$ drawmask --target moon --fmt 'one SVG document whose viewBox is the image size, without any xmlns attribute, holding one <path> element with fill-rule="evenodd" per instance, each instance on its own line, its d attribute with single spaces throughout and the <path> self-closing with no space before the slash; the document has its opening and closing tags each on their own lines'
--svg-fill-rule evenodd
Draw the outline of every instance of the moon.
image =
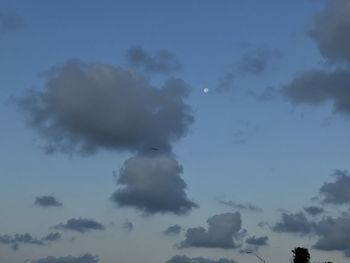
<svg viewBox="0 0 350 263">
<path fill-rule="evenodd" d="M 204 88 L 203 91 L 204 93 L 208 93 L 209 91 L 209 89 L 208 88 Z"/>
</svg>

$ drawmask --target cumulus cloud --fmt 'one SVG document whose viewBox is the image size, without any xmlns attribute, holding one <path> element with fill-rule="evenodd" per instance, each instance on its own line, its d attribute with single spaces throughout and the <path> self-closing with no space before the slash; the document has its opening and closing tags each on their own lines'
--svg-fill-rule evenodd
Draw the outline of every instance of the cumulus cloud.
<svg viewBox="0 0 350 263">
<path fill-rule="evenodd" d="M 350 71 L 349 67 L 350 63 L 350 20 L 348 19 L 350 12 L 350 3 L 346 0 L 328 0 L 325 8 L 319 13 L 315 15 L 312 26 L 309 31 L 310 35 L 315 42 L 321 54 L 326 60 L 334 65 L 333 69 L 310 70 L 298 74 L 289 84 L 285 86 L 285 93 L 292 103 L 301 104 L 317 105 L 321 103 L 329 101 L 334 105 L 334 112 L 345 114 L 350 114 Z"/>
<path fill-rule="evenodd" d="M 169 226 L 165 231 L 164 229 L 163 234 L 169 236 L 181 234 L 179 233 L 182 231 L 182 227 L 176 224 L 175 225 Z"/>
<path fill-rule="evenodd" d="M 335 178 L 335 182 L 327 182 L 322 185 L 319 192 L 322 197 L 322 201 L 327 204 L 333 204 L 337 205 L 346 204 L 350 205 L 350 175 L 348 171 L 344 170 L 337 170 L 332 174 Z"/>
<path fill-rule="evenodd" d="M 123 223 L 123 228 L 129 232 L 131 232 L 133 229 L 133 223 L 131 221 L 127 220 Z"/>
<path fill-rule="evenodd" d="M 38 206 L 46 208 L 49 207 L 61 207 L 62 205 L 62 203 L 58 201 L 55 197 L 51 196 L 39 196 L 41 197 L 36 197 L 34 204 Z"/>
<path fill-rule="evenodd" d="M 55 229 L 59 229 L 71 231 L 75 231 L 80 233 L 84 233 L 89 231 L 92 230 L 100 230 L 98 231 L 105 230 L 105 229 L 104 225 L 92 219 L 79 218 L 77 219 L 73 218 L 68 220 L 65 224 L 61 224 L 54 226 Z"/>
<path fill-rule="evenodd" d="M 350 10 L 350 2 L 347 0 L 328 0 L 326 7 L 322 11 L 315 15 L 312 26 L 308 32 L 317 45 L 321 53 L 329 62 L 336 63 L 350 63 L 350 22 L 349 18 Z"/>
<path fill-rule="evenodd" d="M 189 126 L 194 120 L 190 106 L 184 102 L 189 92 L 188 85 L 181 79 L 170 78 L 160 88 L 152 86 L 147 78 L 137 73 L 118 67 L 102 64 L 89 64 L 76 60 L 69 60 L 61 65 L 57 65 L 50 70 L 43 90 L 33 90 L 24 96 L 17 99 L 18 105 L 26 112 L 28 124 L 39 133 L 46 143 L 45 148 L 48 153 L 59 151 L 69 153 L 91 154 L 100 149 L 119 150 L 127 150 L 139 153 L 149 153 L 151 148 L 156 147 L 159 152 L 170 152 L 172 143 L 178 140 L 186 134 Z"/>
<path fill-rule="evenodd" d="M 269 245 L 268 244 L 268 236 L 257 237 L 253 236 L 252 237 L 248 237 L 245 242 L 250 245 L 259 246 Z"/>
<path fill-rule="evenodd" d="M 119 177 L 117 183 L 122 187 L 112 194 L 111 200 L 116 203 L 119 207 L 133 207 L 147 214 L 164 213 L 172 213 L 180 215 L 185 214 L 199 206 L 187 198 L 185 190 L 187 186 L 181 176 L 183 169 L 175 159 L 165 155 L 157 156 L 136 156 L 129 159 L 125 162 L 123 167 L 120 171 Z"/>
<path fill-rule="evenodd" d="M 271 227 L 273 231 L 278 232 L 296 233 L 303 234 L 308 234 L 312 232 L 314 226 L 313 222 L 312 222 L 308 220 L 303 212 L 298 212 L 300 213 L 289 213 L 291 214 L 286 213 L 282 213 L 281 219 L 282 220 Z"/>
<path fill-rule="evenodd" d="M 324 213 L 325 210 L 321 207 L 315 206 L 307 206 L 309 207 L 304 207 L 304 211 L 309 214 L 313 216 L 316 216 L 321 214 Z"/>
<path fill-rule="evenodd" d="M 350 217 L 347 213 L 347 215 L 343 215 L 337 218 L 327 217 L 322 220 L 316 224 L 315 229 L 315 233 L 320 237 L 316 243 L 313 247 L 320 250 L 329 251 L 343 251 L 346 257 L 350 257 Z"/>
<path fill-rule="evenodd" d="M 5 245 L 9 245 L 14 250 L 18 250 L 20 244 L 28 244 L 42 246 L 46 245 L 49 242 L 57 241 L 58 240 L 62 237 L 60 233 L 50 233 L 44 237 L 40 238 L 36 238 L 31 235 L 32 234 L 26 233 L 24 234 L 16 234 L 12 236 L 8 235 L 0 235 L 0 243 Z"/>
<path fill-rule="evenodd" d="M 350 114 L 350 69 L 337 69 L 333 70 L 311 70 L 303 72 L 297 75 L 290 84 L 285 86 L 285 93 L 291 102 L 297 104 L 303 104 L 318 105 L 328 101 L 333 103 L 334 111 L 338 113 L 346 114 Z"/>
<path fill-rule="evenodd" d="M 22 26 L 22 19 L 18 16 L 14 14 L 12 14 L 0 13 L 0 33 L 1 33 L 19 30 L 18 29 Z"/>
<path fill-rule="evenodd" d="M 245 74 L 249 74 L 258 75 L 264 72 L 272 59 L 280 55 L 280 52 L 277 51 L 264 48 L 259 48 L 254 50 L 253 50 L 243 55 L 239 62 L 239 69 L 241 73 Z"/>
<path fill-rule="evenodd" d="M 236 248 L 240 246 L 235 242 L 243 237 L 246 231 L 241 228 L 242 220 L 239 212 L 234 213 L 225 213 L 216 215 L 212 217 L 207 220 L 208 229 L 201 227 L 189 228 L 186 233 L 186 237 L 178 246 L 179 248 L 194 247 L 223 248 L 224 249 Z"/>
<path fill-rule="evenodd" d="M 182 66 L 174 54 L 170 52 L 165 50 L 161 50 L 152 54 L 151 54 L 141 47 L 131 47 L 127 52 L 127 58 L 130 63 L 134 66 L 143 70 L 147 72 L 158 73 L 169 73 L 181 70 Z"/>
<path fill-rule="evenodd" d="M 251 204 L 243 204 L 231 201 L 231 200 L 227 201 L 218 201 L 222 204 L 225 205 L 234 209 L 245 210 L 251 211 L 254 212 L 261 212 L 263 211 L 262 208 L 259 207 L 255 205 Z"/>
<path fill-rule="evenodd" d="M 98 263 L 99 261 L 98 257 L 90 254 L 85 254 L 80 256 L 74 257 L 76 256 L 55 257 L 51 256 L 33 261 L 30 262 L 33 263 Z"/>
<path fill-rule="evenodd" d="M 181 255 L 176 255 L 167 261 L 167 263 L 238 263 L 234 260 L 225 258 L 221 258 L 217 260 L 214 260 L 206 258 L 200 257 L 190 258 L 184 255 L 180 256 Z"/>
</svg>

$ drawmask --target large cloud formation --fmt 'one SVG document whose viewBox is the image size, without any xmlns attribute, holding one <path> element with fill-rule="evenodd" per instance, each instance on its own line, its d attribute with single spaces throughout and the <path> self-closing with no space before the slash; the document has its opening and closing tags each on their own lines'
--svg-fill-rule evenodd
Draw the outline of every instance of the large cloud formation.
<svg viewBox="0 0 350 263">
<path fill-rule="evenodd" d="M 17 100 L 20 106 L 27 114 L 29 125 L 39 133 L 46 143 L 44 147 L 48 153 L 59 151 L 70 154 L 76 153 L 85 155 L 92 154 L 101 149 L 114 150 L 128 150 L 137 155 L 126 161 L 118 180 L 119 189 L 113 194 L 112 199 L 121 207 L 130 206 L 149 214 L 170 212 L 180 215 L 188 212 L 197 205 L 188 199 L 185 192 L 186 184 L 180 176 L 182 168 L 173 157 L 172 144 L 180 139 L 187 133 L 189 125 L 194 121 L 191 108 L 185 101 L 189 93 L 189 86 L 181 79 L 170 78 L 160 87 L 154 87 L 144 75 L 119 67 L 102 64 L 88 64 L 78 60 L 71 60 L 52 68 L 47 74 L 47 79 L 43 91 L 32 91 Z"/>
<path fill-rule="evenodd" d="M 214 260 L 206 258 L 200 257 L 190 258 L 184 255 L 180 256 L 181 255 L 176 255 L 167 261 L 166 263 L 237 263 L 237 261 L 230 259 L 225 258 L 221 258 L 217 260 Z"/>
<path fill-rule="evenodd" d="M 349 18 L 350 12 L 350 2 L 347 0 L 328 0 L 326 8 L 315 16 L 312 27 L 309 32 L 310 36 L 314 39 L 321 53 L 329 62 L 336 63 L 341 63 L 343 62 L 350 63 L 350 22 Z"/>
<path fill-rule="evenodd" d="M 188 127 L 193 121 L 191 109 L 184 101 L 189 92 L 187 84 L 183 80 L 171 78 L 167 80 L 161 88 L 153 87 L 147 78 L 140 74 L 118 67 L 102 64 L 89 64 L 76 60 L 69 60 L 63 64 L 52 68 L 48 74 L 46 84 L 43 91 L 33 91 L 18 99 L 18 103 L 27 114 L 29 125 L 36 130 L 46 141 L 46 152 L 52 152 L 59 151 L 69 153 L 91 154 L 100 149 L 119 150 L 128 150 L 139 153 L 148 153 L 153 146 L 163 152 L 170 152 L 172 142 L 176 141 L 186 134 Z"/>
<path fill-rule="evenodd" d="M 304 214 L 302 212 L 294 214 L 282 214 L 281 222 L 279 222 L 272 227 L 273 231 L 299 234 L 303 236 L 307 234 L 319 238 L 313 246 L 313 248 L 325 251 L 342 251 L 346 257 L 350 257 L 350 213 L 344 213 L 338 217 L 324 217 L 318 221 L 312 221 L 306 218 Z"/>
<path fill-rule="evenodd" d="M 61 224 L 54 226 L 55 229 L 59 229 L 71 231 L 75 231 L 81 233 L 85 233 L 91 230 L 105 230 L 105 226 L 99 222 L 96 221 L 92 219 L 80 218 L 77 219 L 74 218 L 67 220 L 67 223 Z"/>
<path fill-rule="evenodd" d="M 300 104 L 305 104 L 316 105 L 328 101 L 333 103 L 335 112 L 345 114 L 350 114 L 350 45 L 350 2 L 346 0 L 328 0 L 325 9 L 315 16 L 312 26 L 309 33 L 312 38 L 318 47 L 321 54 L 328 62 L 332 63 L 334 67 L 331 69 L 311 70 L 299 73 L 290 84 L 286 85 L 285 90 L 287 96 L 293 103 Z"/>
<path fill-rule="evenodd" d="M 158 73 L 168 73 L 181 70 L 183 66 L 179 62 L 174 54 L 170 52 L 165 50 L 161 50 L 152 55 L 141 47 L 131 47 L 127 52 L 127 58 L 130 63 L 134 66 L 138 68 L 142 69 L 147 72 Z"/>
<path fill-rule="evenodd" d="M 235 242 L 238 240 L 245 234 L 245 230 L 241 228 L 242 223 L 239 211 L 234 213 L 225 213 L 216 215 L 212 217 L 207 220 L 208 230 L 202 227 L 189 228 L 186 233 L 186 238 L 179 244 L 179 248 L 194 247 L 221 248 L 226 249 L 236 248 L 240 246 Z"/>
<path fill-rule="evenodd" d="M 346 257 L 350 257 L 350 216 L 348 213 L 337 218 L 327 217 L 322 220 L 316 224 L 315 229 L 315 233 L 320 237 L 313 247 L 320 250 L 329 251 L 343 251 Z"/>
<path fill-rule="evenodd" d="M 111 198 L 118 206 L 123 207 L 129 206 L 134 207 L 148 214 L 161 213 L 174 213 L 180 215 L 185 214 L 198 205 L 188 199 L 185 190 L 187 186 L 185 182 L 180 175 L 183 171 L 182 166 L 174 159 L 168 156 L 161 155 L 159 156 L 138 156 L 128 159 L 121 170 L 118 180 L 118 184 L 122 186 L 113 194 Z"/>
<path fill-rule="evenodd" d="M 45 258 L 40 259 L 33 261 L 30 262 L 33 263 L 98 263 L 99 261 L 98 257 L 90 254 L 85 254 L 80 256 L 74 257 L 76 256 L 55 257 L 50 256 Z"/>
</svg>

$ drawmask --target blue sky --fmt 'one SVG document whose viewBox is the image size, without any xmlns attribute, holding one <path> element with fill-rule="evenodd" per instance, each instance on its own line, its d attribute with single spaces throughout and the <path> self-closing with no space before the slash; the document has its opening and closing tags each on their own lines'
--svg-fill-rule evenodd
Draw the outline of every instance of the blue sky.
<svg viewBox="0 0 350 263">
<path fill-rule="evenodd" d="M 269 262 L 288 262 L 295 246 L 304 246 L 310 249 L 312 261 L 347 262 L 350 255 L 350 240 L 350 177 L 348 160 L 350 144 L 348 139 L 350 106 L 350 5 L 346 0 L 322 1 L 101 1 L 4 1 L 0 3 L 1 139 L 0 150 L 0 206 L 2 210 L 0 230 L 0 262 L 65 263 L 160 262 L 179 263 L 247 263 L 257 259 L 241 251 L 254 250 Z M 163 233 L 169 226 L 179 225 L 181 230 L 168 236 Z M 58 233 L 59 238 L 50 241 L 44 238 L 50 233 Z M 305 207 L 314 207 L 315 214 L 305 211 Z M 31 238 L 20 238 L 28 232 Z"/>
</svg>

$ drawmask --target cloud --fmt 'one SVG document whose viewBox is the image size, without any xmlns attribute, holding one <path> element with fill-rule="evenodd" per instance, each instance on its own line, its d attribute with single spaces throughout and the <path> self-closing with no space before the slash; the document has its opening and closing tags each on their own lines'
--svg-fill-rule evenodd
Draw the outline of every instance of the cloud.
<svg viewBox="0 0 350 263">
<path fill-rule="evenodd" d="M 167 153 L 171 152 L 171 144 L 177 141 L 187 133 L 189 126 L 194 120 L 190 106 L 184 102 L 189 93 L 188 85 L 181 79 L 170 78 L 160 87 L 152 86 L 147 78 L 140 74 L 118 67 L 102 64 L 88 64 L 78 60 L 70 60 L 54 67 L 47 73 L 46 83 L 42 91 L 34 90 L 17 99 L 17 102 L 27 115 L 28 124 L 40 134 L 45 143 L 45 149 L 48 154 L 59 151 L 71 154 L 76 153 L 87 155 L 95 153 L 98 149 L 117 150 L 127 150 L 138 153 L 149 154 L 151 148 L 156 147 L 158 152 Z"/>
<path fill-rule="evenodd" d="M 322 56 L 330 63 L 334 66 L 330 69 L 310 70 L 299 73 L 289 84 L 285 86 L 285 93 L 287 97 L 292 103 L 301 104 L 317 105 L 328 101 L 332 103 L 335 112 L 348 115 L 350 112 L 350 68 L 348 67 L 350 64 L 350 22 L 348 18 L 350 11 L 350 3 L 346 0 L 328 0 L 325 8 L 314 17 L 313 23 L 309 31 L 310 35 L 315 42 Z"/>
<path fill-rule="evenodd" d="M 183 171 L 182 166 L 174 159 L 165 155 L 157 156 L 136 156 L 129 159 L 125 162 L 123 167 L 120 171 L 119 177 L 117 183 L 122 187 L 112 194 L 111 200 L 116 203 L 119 207 L 133 207 L 147 214 L 164 213 L 173 213 L 179 215 L 186 214 L 194 208 L 198 207 L 198 205 L 189 200 L 185 192 L 187 185 L 180 176 Z"/>
<path fill-rule="evenodd" d="M 313 248 L 326 251 L 343 251 L 346 257 L 350 257 L 350 215 L 343 215 L 337 218 L 333 218 L 329 217 L 325 218 L 316 224 L 315 233 L 320 237 L 313 247 Z"/>
<path fill-rule="evenodd" d="M 34 245 L 43 246 L 47 244 L 47 242 L 51 242 L 59 240 L 62 237 L 60 233 L 50 233 L 44 237 L 40 238 L 36 238 L 31 235 L 32 234 L 26 233 L 24 234 L 16 234 L 12 236 L 8 235 L 0 235 L 0 243 L 5 245 L 9 245 L 14 250 L 18 250 L 20 244 L 29 244 Z"/>
<path fill-rule="evenodd" d="M 217 260 L 214 260 L 201 257 L 190 258 L 184 255 L 180 256 L 181 255 L 176 255 L 167 261 L 166 263 L 237 263 L 237 261 L 230 259 L 225 258 L 221 258 Z"/>
<path fill-rule="evenodd" d="M 163 232 L 164 235 L 171 236 L 180 234 L 181 230 L 182 232 L 182 227 L 176 224 L 171 226 L 170 226 L 164 231 Z"/>
<path fill-rule="evenodd" d="M 129 232 L 131 232 L 133 229 L 133 223 L 131 221 L 127 220 L 126 220 L 123 225 L 123 228 Z"/>
<path fill-rule="evenodd" d="M 51 196 L 42 196 L 40 197 L 36 197 L 34 204 L 38 206 L 45 207 L 43 208 L 52 207 L 61 207 L 62 205 L 62 203 L 58 201 L 55 197 Z"/>
<path fill-rule="evenodd" d="M 90 254 L 86 254 L 76 257 L 72 256 L 60 257 L 53 257 L 51 256 L 33 261 L 30 263 L 98 263 L 99 261 L 97 256 L 94 256 Z"/>
<path fill-rule="evenodd" d="M 218 85 L 216 89 L 216 91 L 221 92 L 225 92 L 229 91 L 234 87 L 235 75 L 233 72 L 227 71 L 224 75 L 219 81 Z"/>
<path fill-rule="evenodd" d="M 313 216 L 316 216 L 321 214 L 324 213 L 324 209 L 322 207 L 314 206 L 307 206 L 309 207 L 304 207 L 304 211 Z"/>
<path fill-rule="evenodd" d="M 218 201 L 222 204 L 230 207 L 234 209 L 245 210 L 251 211 L 254 212 L 262 212 L 263 210 L 259 207 L 252 204 L 244 204 L 238 203 L 231 201 Z"/>
<path fill-rule="evenodd" d="M 292 233 L 307 234 L 311 233 L 313 230 L 314 224 L 306 218 L 306 217 L 303 212 L 299 212 L 299 213 L 292 214 L 294 213 L 289 214 L 285 213 L 282 213 L 281 221 L 272 226 L 271 229 L 276 232 L 283 232 Z"/>
<path fill-rule="evenodd" d="M 329 183 L 324 183 L 321 187 L 319 192 L 323 199 L 322 200 L 324 203 L 329 204 L 339 205 L 344 204 L 350 204 L 350 175 L 348 171 L 344 170 L 336 170 L 332 175 L 336 178 L 335 182 Z"/>
<path fill-rule="evenodd" d="M 22 19 L 18 16 L 14 14 L 10 14 L 0 13 L 0 33 L 10 32 L 11 31 L 15 31 L 19 29 L 23 24 L 22 23 Z"/>
<path fill-rule="evenodd" d="M 349 18 L 350 10 L 350 2 L 347 0 L 328 0 L 326 6 L 322 11 L 315 15 L 312 26 L 308 32 L 317 45 L 323 57 L 332 63 L 350 63 L 350 22 Z"/>
<path fill-rule="evenodd" d="M 257 237 L 253 236 L 252 237 L 248 237 L 245 242 L 248 244 L 257 246 L 261 246 L 268 245 L 268 236 Z"/>
<path fill-rule="evenodd" d="M 311 70 L 303 72 L 296 76 L 291 83 L 285 86 L 285 93 L 287 97 L 292 103 L 299 104 L 304 104 L 317 105 L 329 101 L 333 103 L 334 111 L 343 114 L 350 114 L 350 69 L 337 69 L 333 70 Z"/>
<path fill-rule="evenodd" d="M 92 219 L 87 219 L 81 218 L 77 219 L 73 218 L 68 220 L 65 224 L 61 224 L 54 226 L 55 229 L 59 229 L 71 231 L 75 231 L 80 233 L 84 233 L 89 231 L 92 230 L 105 230 L 105 229 L 104 225 Z"/>
<path fill-rule="evenodd" d="M 271 60 L 276 57 L 280 56 L 280 52 L 276 50 L 272 50 L 264 48 L 260 48 L 253 50 L 244 54 L 240 60 L 238 65 L 239 71 L 243 74 L 249 74 L 258 75 L 264 72 L 266 69 Z"/>
<path fill-rule="evenodd" d="M 156 54 L 151 54 L 141 47 L 132 47 L 127 52 L 127 58 L 130 63 L 134 66 L 143 70 L 147 72 L 158 73 L 169 73 L 178 71 L 182 69 L 182 66 L 174 54 L 170 52 L 165 50 L 161 50 L 154 53 Z"/>
<path fill-rule="evenodd" d="M 186 233 L 186 238 L 178 246 L 179 248 L 194 247 L 223 248 L 224 249 L 236 248 L 240 246 L 235 242 L 238 240 L 245 234 L 245 230 L 241 229 L 241 217 L 239 212 L 234 213 L 225 213 L 216 215 L 212 217 L 207 220 L 208 230 L 202 227 L 189 228 Z"/>
<path fill-rule="evenodd" d="M 41 240 L 46 241 L 56 241 L 61 239 L 62 238 L 62 234 L 57 232 L 53 232 L 55 233 L 50 233 L 41 239 Z"/>
</svg>

